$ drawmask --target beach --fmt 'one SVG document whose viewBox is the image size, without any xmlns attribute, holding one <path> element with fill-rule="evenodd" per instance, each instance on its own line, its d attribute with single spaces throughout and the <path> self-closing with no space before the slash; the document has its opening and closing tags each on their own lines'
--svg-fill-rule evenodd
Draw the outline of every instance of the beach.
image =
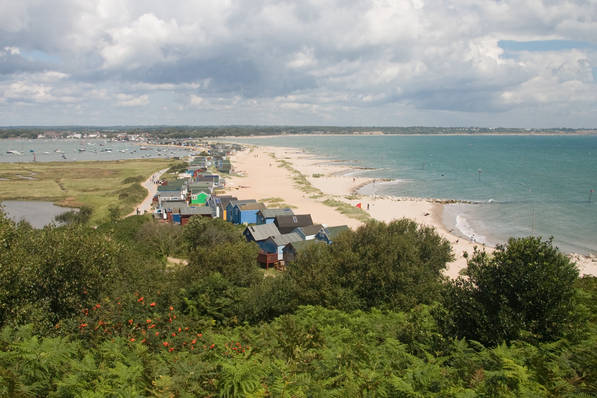
<svg viewBox="0 0 597 398">
<path fill-rule="evenodd" d="M 354 207 L 360 202 L 364 213 L 374 219 L 385 222 L 407 217 L 420 224 L 434 228 L 438 234 L 449 241 L 452 246 L 455 259 L 449 263 L 445 273 L 449 278 L 456 278 L 461 270 L 466 267 L 465 252 L 472 254 L 475 248 L 491 252 L 494 248 L 484 246 L 457 235 L 442 224 L 443 203 L 432 199 L 404 198 L 390 196 L 362 195 L 358 193 L 359 188 L 374 183 L 373 179 L 352 175 L 360 170 L 318 157 L 295 148 L 263 146 L 252 146 L 248 149 L 235 153 L 231 158 L 234 172 L 227 180 L 226 193 L 236 196 L 240 199 L 254 199 L 265 202 L 269 208 L 290 206 L 296 214 L 311 214 L 314 222 L 329 226 L 346 225 L 353 229 L 363 225 L 363 221 L 341 213 L 337 208 L 327 205 L 324 201 L 338 201 Z M 573 255 L 573 259 L 577 264 L 581 274 L 597 275 L 597 258 Z M 378 180 L 374 184 L 384 183 Z"/>
</svg>

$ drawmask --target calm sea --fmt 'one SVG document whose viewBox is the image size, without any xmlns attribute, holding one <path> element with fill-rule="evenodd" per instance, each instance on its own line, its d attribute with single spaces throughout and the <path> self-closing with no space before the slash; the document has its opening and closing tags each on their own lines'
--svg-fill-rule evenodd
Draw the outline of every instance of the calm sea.
<svg viewBox="0 0 597 398">
<path fill-rule="evenodd" d="M 39 139 L 0 139 L 0 162 L 30 162 L 34 160 L 39 162 L 60 161 L 116 160 L 121 159 L 170 157 L 183 157 L 190 154 L 190 149 L 182 148 L 149 146 L 145 147 L 132 143 L 99 139 L 73 139 L 65 140 Z"/>
<path fill-rule="evenodd" d="M 540 235 L 546 237 L 554 236 L 554 241 L 562 250 L 583 253 L 597 253 L 597 192 L 589 199 L 591 189 L 597 191 L 597 136 L 329 136 L 287 136 L 263 139 L 246 139 L 237 141 L 262 145 L 297 147 L 326 158 L 344 161 L 348 164 L 375 170 L 363 171 L 362 175 L 375 178 L 386 178 L 392 180 L 365 187 L 362 193 L 370 194 L 449 199 L 475 202 L 472 204 L 460 203 L 445 206 L 443 218 L 446 225 L 464 236 L 493 245 L 504 242 L 512 236 Z"/>
</svg>

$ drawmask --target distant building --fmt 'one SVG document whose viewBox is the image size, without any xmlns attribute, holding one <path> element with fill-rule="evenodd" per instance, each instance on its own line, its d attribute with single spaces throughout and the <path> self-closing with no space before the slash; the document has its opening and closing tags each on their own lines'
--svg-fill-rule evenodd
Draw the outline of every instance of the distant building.
<svg viewBox="0 0 597 398">
<path fill-rule="evenodd" d="M 294 215 L 293 211 L 289 208 L 284 208 L 282 209 L 265 209 L 257 213 L 257 224 L 265 224 L 274 223 L 275 217 L 283 215 Z"/>
<path fill-rule="evenodd" d="M 305 215 L 286 215 L 276 216 L 274 222 L 282 234 L 291 233 L 295 228 L 311 225 L 313 224 L 312 219 L 310 213 Z"/>
</svg>

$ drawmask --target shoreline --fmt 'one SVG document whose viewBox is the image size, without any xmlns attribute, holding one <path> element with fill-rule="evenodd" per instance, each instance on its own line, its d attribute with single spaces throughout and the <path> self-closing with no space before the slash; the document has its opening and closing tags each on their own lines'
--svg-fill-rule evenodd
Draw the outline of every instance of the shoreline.
<svg viewBox="0 0 597 398">
<path fill-rule="evenodd" d="M 358 193 L 358 189 L 370 184 L 377 179 L 345 174 L 359 169 L 351 166 L 334 164 L 325 159 L 295 148 L 260 146 L 249 146 L 246 150 L 233 154 L 231 161 L 236 171 L 241 172 L 242 176 L 231 176 L 225 192 L 245 199 L 252 198 L 263 201 L 267 204 L 267 199 L 273 197 L 283 198 L 283 203 L 291 206 L 297 214 L 308 213 L 312 214 L 314 222 L 325 224 L 329 226 L 346 224 L 353 230 L 364 224 L 362 220 L 351 218 L 334 207 L 327 205 L 325 201 L 341 202 L 351 209 L 356 209 L 356 204 L 361 203 L 363 215 L 379 221 L 387 222 L 402 218 L 409 218 L 420 224 L 433 228 L 452 245 L 455 260 L 449 263 L 445 273 L 449 278 L 456 278 L 461 270 L 466 267 L 466 260 L 463 256 L 464 251 L 472 255 L 475 248 L 491 252 L 491 248 L 462 238 L 454 233 L 442 223 L 443 203 L 437 200 L 430 200 L 415 198 L 401 198 L 382 195 L 369 196 Z M 307 193 L 297 187 L 291 172 L 285 167 L 278 165 L 282 162 L 288 164 L 305 178 L 317 194 Z M 263 181 L 269 179 L 276 182 L 271 187 Z M 263 158 L 267 162 L 259 162 Z"/>
<path fill-rule="evenodd" d="M 363 225 L 362 216 L 385 222 L 403 218 L 409 218 L 422 225 L 433 227 L 439 235 L 448 240 L 452 246 L 455 260 L 447 264 L 445 275 L 453 279 L 457 277 L 462 269 L 466 267 L 466 260 L 463 256 L 464 252 L 472 254 L 475 248 L 489 252 L 493 251 L 493 247 L 472 241 L 451 229 L 443 223 L 443 212 L 445 204 L 456 203 L 470 203 L 466 201 L 445 200 L 434 198 L 406 198 L 383 195 L 367 195 L 359 193 L 360 189 L 382 179 L 358 176 L 359 168 L 336 162 L 297 148 L 243 144 L 247 149 L 234 154 L 231 159 L 234 169 L 242 174 L 230 177 L 226 192 L 242 199 L 252 198 L 264 202 L 269 207 L 277 207 L 281 204 L 291 206 L 296 214 L 311 213 L 315 223 L 321 223 L 329 226 L 346 224 L 353 230 Z M 581 274 L 597 275 L 597 258 L 572 253 L 568 255 L 577 263 Z M 342 213 L 342 210 L 355 210 L 359 219 L 352 218 Z M 273 197 L 282 200 L 269 205 L 267 200 Z M 355 208 L 359 201 L 362 205 L 362 214 Z M 343 206 L 329 206 L 330 203 L 341 203 Z M 301 186 L 296 180 L 301 179 Z"/>
</svg>

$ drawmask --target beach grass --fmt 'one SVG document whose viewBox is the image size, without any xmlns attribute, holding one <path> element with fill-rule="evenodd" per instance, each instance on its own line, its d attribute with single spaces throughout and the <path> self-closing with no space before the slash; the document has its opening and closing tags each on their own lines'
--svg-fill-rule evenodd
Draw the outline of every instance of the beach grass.
<svg viewBox="0 0 597 398">
<path fill-rule="evenodd" d="M 334 208 L 341 213 L 349 217 L 356 219 L 360 221 L 365 222 L 371 219 L 370 215 L 362 209 L 352 205 L 345 202 L 334 199 L 327 199 L 322 202 L 326 205 Z"/>
<path fill-rule="evenodd" d="M 323 195 L 323 192 L 317 188 L 313 187 L 313 186 L 304 175 L 294 168 L 291 163 L 287 161 L 282 159 L 278 159 L 279 167 L 283 167 L 290 171 L 292 175 L 292 178 L 296 186 L 302 191 L 309 194 Z"/>
<path fill-rule="evenodd" d="M 100 162 L 96 161 L 73 162 L 3 163 L 0 175 L 0 200 L 30 200 L 49 201 L 61 206 L 73 207 L 88 206 L 94 210 L 90 223 L 96 223 L 107 217 L 109 208 L 116 207 L 120 210 L 120 214 L 127 214 L 133 210 L 135 206 L 145 198 L 148 191 L 139 184 L 156 171 L 168 167 L 173 161 L 166 159 L 132 159 Z"/>
</svg>

